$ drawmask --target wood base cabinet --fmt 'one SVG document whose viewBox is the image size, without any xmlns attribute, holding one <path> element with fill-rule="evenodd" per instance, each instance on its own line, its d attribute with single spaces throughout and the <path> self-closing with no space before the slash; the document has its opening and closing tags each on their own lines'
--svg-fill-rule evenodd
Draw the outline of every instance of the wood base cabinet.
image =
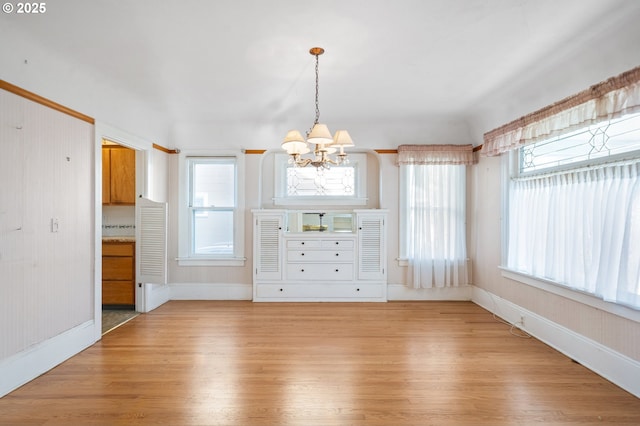
<svg viewBox="0 0 640 426">
<path fill-rule="evenodd" d="M 354 210 L 349 213 L 355 225 L 350 232 L 325 232 L 319 231 L 301 232 L 291 231 L 287 221 L 292 212 L 284 210 L 254 210 L 254 301 L 386 301 L 387 276 L 386 271 L 386 210 Z M 341 211 L 340 220 L 344 220 L 345 214 Z"/>
<path fill-rule="evenodd" d="M 106 306 L 117 306 L 128 307 L 135 306 L 135 242 L 102 242 L 102 304 Z"/>
</svg>

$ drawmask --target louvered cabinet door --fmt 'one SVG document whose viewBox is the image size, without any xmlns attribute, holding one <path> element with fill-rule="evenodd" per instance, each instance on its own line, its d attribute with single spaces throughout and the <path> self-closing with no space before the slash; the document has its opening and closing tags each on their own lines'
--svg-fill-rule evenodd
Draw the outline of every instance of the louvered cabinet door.
<svg viewBox="0 0 640 426">
<path fill-rule="evenodd" d="M 139 198 L 136 207 L 136 239 L 137 243 L 136 247 L 139 267 L 137 280 L 142 283 L 167 284 L 167 203 L 155 202 L 145 198 Z"/>
<path fill-rule="evenodd" d="M 386 280 L 386 243 L 385 220 L 385 214 L 381 213 L 358 213 L 357 225 L 358 229 L 358 280 Z"/>
<path fill-rule="evenodd" d="M 281 215 L 256 215 L 255 220 L 255 241 L 254 254 L 255 276 L 257 280 L 279 280 L 282 278 L 281 243 L 281 232 L 283 220 Z"/>
</svg>

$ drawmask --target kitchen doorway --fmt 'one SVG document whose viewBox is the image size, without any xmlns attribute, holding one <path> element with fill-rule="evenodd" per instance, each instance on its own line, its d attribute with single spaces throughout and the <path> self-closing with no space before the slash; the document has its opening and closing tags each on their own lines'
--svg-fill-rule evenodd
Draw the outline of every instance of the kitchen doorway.
<svg viewBox="0 0 640 426">
<path fill-rule="evenodd" d="M 103 139 L 101 151 L 102 155 L 102 334 L 112 330 L 137 315 L 135 298 L 136 270 L 135 260 L 136 186 L 136 151 L 107 139 Z"/>
<path fill-rule="evenodd" d="M 128 133 L 100 122 L 96 122 L 95 129 L 96 200 L 95 207 L 95 282 L 94 314 L 95 334 L 97 339 L 101 338 L 103 333 L 113 329 L 144 311 L 144 288 L 138 284 L 136 278 L 137 264 L 135 243 L 136 203 L 140 197 L 146 196 L 148 183 L 147 178 L 149 151 L 153 149 L 153 144 Z M 108 155 L 104 155 L 103 150 L 108 151 Z"/>
</svg>

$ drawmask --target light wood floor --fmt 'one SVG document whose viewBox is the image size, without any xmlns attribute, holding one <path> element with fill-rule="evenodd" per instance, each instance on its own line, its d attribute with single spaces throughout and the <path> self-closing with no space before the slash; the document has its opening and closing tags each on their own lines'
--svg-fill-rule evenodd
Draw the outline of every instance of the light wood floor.
<svg viewBox="0 0 640 426">
<path fill-rule="evenodd" d="M 0 425 L 127 425 L 148 424 L 181 425 L 449 425 L 640 425 L 640 400 L 534 339 L 523 339 L 510 334 L 509 327 L 496 321 L 491 314 L 469 302 L 275 304 L 243 302 L 172 301 L 150 313 L 141 315 L 104 336 L 100 342 L 0 400 Z"/>
</svg>

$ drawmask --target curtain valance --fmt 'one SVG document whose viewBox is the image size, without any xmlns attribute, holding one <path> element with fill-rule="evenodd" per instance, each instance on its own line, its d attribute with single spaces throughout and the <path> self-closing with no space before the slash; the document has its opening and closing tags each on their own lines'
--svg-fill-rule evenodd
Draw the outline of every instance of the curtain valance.
<svg viewBox="0 0 640 426">
<path fill-rule="evenodd" d="M 397 164 L 446 165 L 470 165 L 475 163 L 472 144 L 466 145 L 402 145 L 398 146 L 398 151 Z"/>
<path fill-rule="evenodd" d="M 555 103 L 484 134 L 484 144 L 480 151 L 481 155 L 492 156 L 518 148 L 524 145 L 578 129 L 603 120 L 617 118 L 627 114 L 640 112 L 640 66 L 620 75 L 595 85 L 584 91 Z"/>
</svg>

